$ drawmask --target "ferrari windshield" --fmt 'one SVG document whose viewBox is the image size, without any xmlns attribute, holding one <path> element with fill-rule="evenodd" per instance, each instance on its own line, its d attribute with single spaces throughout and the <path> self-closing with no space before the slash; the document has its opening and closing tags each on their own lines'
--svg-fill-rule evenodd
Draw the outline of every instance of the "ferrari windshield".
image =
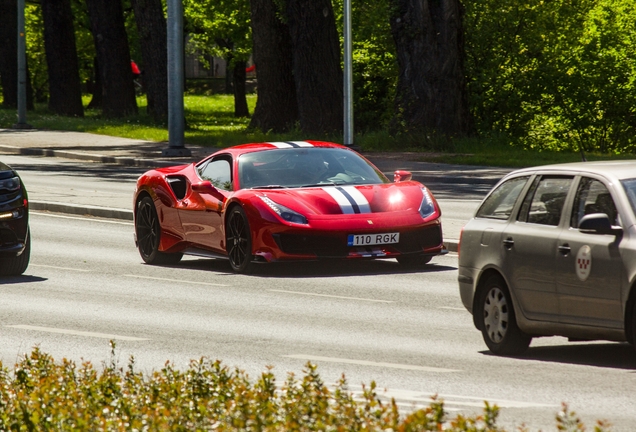
<svg viewBox="0 0 636 432">
<path fill-rule="evenodd" d="M 379 171 L 354 152 L 345 149 L 312 147 L 314 148 L 301 148 L 279 149 L 254 152 L 242 155 L 239 159 L 239 178 L 241 188 L 287 188 L 335 185 L 349 185 L 389 183 L 388 179 Z"/>
</svg>

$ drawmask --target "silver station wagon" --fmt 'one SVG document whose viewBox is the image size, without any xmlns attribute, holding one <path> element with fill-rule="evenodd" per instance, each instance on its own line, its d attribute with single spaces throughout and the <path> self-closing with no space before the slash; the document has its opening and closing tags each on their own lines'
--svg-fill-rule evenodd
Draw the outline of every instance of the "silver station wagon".
<svg viewBox="0 0 636 432">
<path fill-rule="evenodd" d="M 514 171 L 503 178 L 484 199 L 473 217 L 462 230 L 459 246 L 459 286 L 462 303 L 473 315 L 474 324 L 482 333 L 485 343 L 492 352 L 499 355 L 518 355 L 525 351 L 534 337 L 560 335 L 575 341 L 600 340 L 636 342 L 636 161 L 613 161 L 609 162 L 587 162 L 544 166 Z"/>
</svg>

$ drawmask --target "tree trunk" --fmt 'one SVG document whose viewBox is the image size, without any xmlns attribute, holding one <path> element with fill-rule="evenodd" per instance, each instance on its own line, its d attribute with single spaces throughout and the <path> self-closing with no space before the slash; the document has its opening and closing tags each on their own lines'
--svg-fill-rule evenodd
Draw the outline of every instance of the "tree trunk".
<svg viewBox="0 0 636 432">
<path fill-rule="evenodd" d="M 246 91 L 246 61 L 235 61 L 233 72 L 234 101 L 235 111 L 234 113 L 235 117 L 249 117 L 249 109 L 247 104 Z"/>
<path fill-rule="evenodd" d="M 463 66 L 464 53 L 462 20 L 463 8 L 459 0 L 392 0 L 391 30 L 396 46 L 399 72 L 395 106 L 396 111 L 393 126 L 396 131 L 413 133 L 425 131 L 441 133 L 448 136 L 462 135 L 470 132 L 471 124 L 467 100 L 467 92 Z"/>
<path fill-rule="evenodd" d="M 0 76 L 3 92 L 3 106 L 10 108 L 17 108 L 17 78 L 18 74 L 17 65 L 17 0 L 0 0 Z"/>
<path fill-rule="evenodd" d="M 100 75 L 102 82 L 102 112 L 105 117 L 123 117 L 137 113 L 137 108 L 131 66 L 130 52 L 125 29 L 121 0 L 86 0 L 91 24 L 91 30 L 95 39 Z"/>
<path fill-rule="evenodd" d="M 343 76 L 341 68 L 340 45 L 331 0 L 287 0 L 287 13 L 292 43 L 293 61 L 293 71 L 295 79 L 301 129 L 308 134 L 316 133 L 320 134 L 341 131 L 343 127 Z"/>
<path fill-rule="evenodd" d="M 44 23 L 44 38 L 49 81 L 49 107 L 53 112 L 62 115 L 83 117 L 83 110 L 78 62 L 70 0 L 41 0 Z"/>
<path fill-rule="evenodd" d="M 99 71 L 99 65 L 98 58 L 95 56 L 94 61 L 92 77 L 90 81 L 90 90 L 92 97 L 90 102 L 86 108 L 93 109 L 102 108 L 102 96 L 103 92 L 102 85 L 101 74 Z"/>
<path fill-rule="evenodd" d="M 249 126 L 264 131 L 283 132 L 288 130 L 298 121 L 298 109 L 294 79 L 290 33 L 287 25 L 279 19 L 275 0 L 251 0 L 252 31 L 253 37 L 253 55 L 257 77 L 257 103 Z"/>
<path fill-rule="evenodd" d="M 142 75 L 143 84 L 147 95 L 147 112 L 157 122 L 166 122 L 168 114 L 167 65 L 167 35 L 166 20 L 164 16 L 161 0 L 132 0 L 138 32 L 139 33 L 143 64 Z"/>
</svg>

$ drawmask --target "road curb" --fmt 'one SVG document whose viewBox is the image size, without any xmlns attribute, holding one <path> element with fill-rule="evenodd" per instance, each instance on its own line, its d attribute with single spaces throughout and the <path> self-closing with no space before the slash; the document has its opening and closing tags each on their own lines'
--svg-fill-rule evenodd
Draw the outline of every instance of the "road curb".
<svg viewBox="0 0 636 432">
<path fill-rule="evenodd" d="M 181 160 L 159 160 L 139 158 L 107 156 L 99 154 L 94 154 L 82 152 L 78 152 L 41 148 L 28 148 L 0 145 L 0 151 L 10 154 L 30 156 L 41 156 L 54 157 L 93 162 L 123 165 L 124 166 L 134 166 L 151 168 L 172 166 L 188 162 Z"/>
<path fill-rule="evenodd" d="M 133 210 L 109 208 L 94 206 L 69 204 L 41 201 L 35 201 L 31 200 L 29 203 L 29 209 L 37 211 L 45 211 L 77 215 L 86 215 L 105 218 L 133 221 Z"/>
</svg>

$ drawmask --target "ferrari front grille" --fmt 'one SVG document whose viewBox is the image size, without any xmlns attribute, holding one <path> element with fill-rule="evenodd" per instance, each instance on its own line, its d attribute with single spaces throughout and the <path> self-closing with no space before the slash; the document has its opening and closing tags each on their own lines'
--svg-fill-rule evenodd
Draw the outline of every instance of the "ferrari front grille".
<svg viewBox="0 0 636 432">
<path fill-rule="evenodd" d="M 279 248 L 285 253 L 292 254 L 314 255 L 318 257 L 347 257 L 352 248 L 347 245 L 347 240 L 346 235 L 340 235 L 338 236 L 330 235 L 276 234 L 273 236 Z M 440 224 L 402 232 L 401 231 L 399 243 L 386 245 L 382 246 L 386 249 L 401 253 L 414 253 L 439 246 L 442 242 L 442 234 Z"/>
</svg>

